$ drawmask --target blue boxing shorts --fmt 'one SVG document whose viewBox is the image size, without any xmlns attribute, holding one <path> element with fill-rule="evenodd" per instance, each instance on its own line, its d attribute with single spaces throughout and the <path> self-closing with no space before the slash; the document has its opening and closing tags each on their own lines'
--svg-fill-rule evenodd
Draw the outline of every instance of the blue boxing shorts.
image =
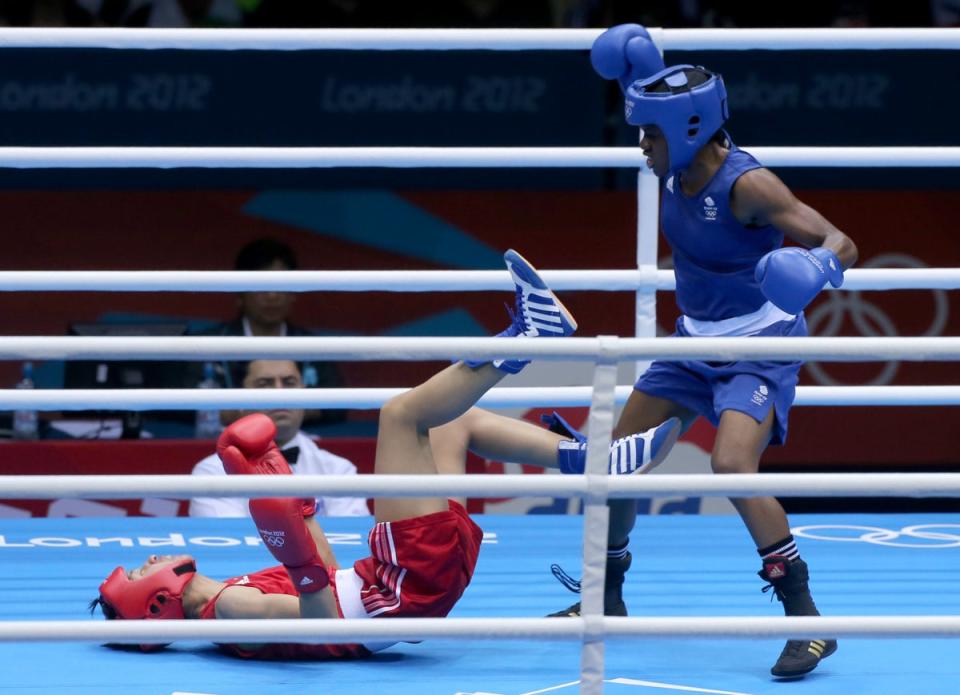
<svg viewBox="0 0 960 695">
<path fill-rule="evenodd" d="M 786 442 L 789 411 L 793 403 L 801 362 L 742 361 L 724 362 L 688 361 L 667 362 L 658 360 L 636 381 L 635 389 L 651 396 L 671 401 L 706 418 L 716 427 L 719 423 L 720 416 L 724 410 L 733 410 L 747 414 L 758 422 L 763 422 L 773 407 L 776 414 L 770 444 L 781 445 Z M 802 337 L 807 335 L 805 317 L 801 314 L 792 320 L 777 322 L 765 328 L 754 335 L 768 337 Z M 692 337 L 686 330 L 681 316 L 677 322 L 674 337 Z"/>
</svg>

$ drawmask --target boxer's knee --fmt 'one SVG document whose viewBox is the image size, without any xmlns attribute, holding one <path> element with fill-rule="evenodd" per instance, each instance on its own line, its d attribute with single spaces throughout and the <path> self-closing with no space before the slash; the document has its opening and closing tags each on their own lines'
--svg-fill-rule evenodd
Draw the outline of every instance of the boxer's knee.
<svg viewBox="0 0 960 695">
<path fill-rule="evenodd" d="M 414 406 L 413 400 L 410 396 L 408 391 L 394 397 L 389 400 L 381 407 L 379 417 L 380 428 L 390 428 L 400 426 L 405 427 L 416 426 L 417 420 L 417 410 Z"/>
<path fill-rule="evenodd" d="M 758 462 L 754 456 L 742 451 L 735 449 L 722 449 L 714 451 L 711 457 L 711 467 L 714 473 L 719 474 L 737 474 L 756 473 L 758 470 Z"/>
</svg>

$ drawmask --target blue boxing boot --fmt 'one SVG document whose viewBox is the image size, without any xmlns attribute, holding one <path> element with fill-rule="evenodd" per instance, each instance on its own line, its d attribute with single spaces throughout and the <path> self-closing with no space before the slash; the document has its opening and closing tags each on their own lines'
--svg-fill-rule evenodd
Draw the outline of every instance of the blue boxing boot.
<svg viewBox="0 0 960 695">
<path fill-rule="evenodd" d="M 543 414 L 540 418 L 550 431 L 568 438 L 558 443 L 558 461 L 560 472 L 566 474 L 572 474 L 583 473 L 585 469 L 587 441 L 587 437 L 573 427 L 556 411 L 549 415 Z"/>
<path fill-rule="evenodd" d="M 644 432 L 626 436 L 613 441 L 609 449 L 608 466 L 608 473 L 612 475 L 626 475 L 646 473 L 663 462 L 678 439 L 681 429 L 681 421 L 677 418 L 671 418 L 659 425 Z M 558 413 L 541 418 L 552 431 L 570 438 L 558 443 L 558 462 L 561 473 L 568 474 L 581 474 L 585 471 L 587 448 L 587 438 L 568 424 Z"/>
<path fill-rule="evenodd" d="M 674 416 L 661 424 L 644 432 L 626 436 L 613 441 L 610 448 L 609 461 L 609 474 L 614 475 L 627 475 L 647 473 L 662 462 L 671 451 L 678 438 L 682 428 L 681 421 Z"/>
<path fill-rule="evenodd" d="M 544 282 L 532 265 L 517 252 L 511 249 L 504 254 L 505 264 L 512 277 L 515 287 L 515 306 L 511 313 L 512 323 L 496 337 L 565 337 L 573 334 L 577 327 L 575 319 Z M 517 374 L 527 364 L 529 360 L 494 360 L 492 364 L 500 370 L 510 374 Z M 467 366 L 475 368 L 488 363 L 484 360 L 464 360 Z"/>
<path fill-rule="evenodd" d="M 665 460 L 678 438 L 683 425 L 678 418 L 671 418 L 663 423 L 644 432 L 626 436 L 613 441 L 610 447 L 608 459 L 608 472 L 612 475 L 642 474 L 648 472 Z M 575 474 L 584 472 L 586 463 L 587 438 L 572 427 L 557 413 L 542 418 L 551 431 L 571 438 L 558 443 L 558 461 L 561 473 Z M 624 547 L 608 549 L 604 589 L 604 614 L 610 616 L 627 616 L 627 611 L 622 595 L 622 587 L 633 556 Z M 558 565 L 554 564 L 550 567 L 554 575 L 566 588 L 575 593 L 580 593 L 580 582 L 572 578 Z M 567 608 L 547 615 L 547 617 L 576 617 L 581 615 L 581 603 L 578 601 Z"/>
</svg>

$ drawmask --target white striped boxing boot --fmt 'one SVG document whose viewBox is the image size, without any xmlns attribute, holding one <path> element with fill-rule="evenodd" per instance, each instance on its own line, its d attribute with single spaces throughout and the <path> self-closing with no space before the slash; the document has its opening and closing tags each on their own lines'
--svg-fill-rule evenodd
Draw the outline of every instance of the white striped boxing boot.
<svg viewBox="0 0 960 695">
<path fill-rule="evenodd" d="M 608 459 L 608 474 L 613 475 L 629 475 L 646 473 L 661 463 L 669 454 L 681 433 L 682 423 L 678 418 L 674 417 L 648 430 L 616 439 L 610 445 Z M 552 424 L 556 421 L 564 425 L 571 439 L 558 442 L 558 461 L 560 472 L 567 474 L 582 474 L 585 470 L 588 443 L 587 438 L 572 428 L 555 413 L 543 421 L 551 425 L 550 430 L 560 433 L 565 431 Z"/>
<path fill-rule="evenodd" d="M 682 424 L 678 418 L 672 417 L 655 427 L 640 433 L 632 434 L 615 440 L 611 443 L 608 461 L 609 475 L 629 475 L 646 473 L 661 463 L 671 451 L 681 432 Z"/>
<path fill-rule="evenodd" d="M 510 326 L 496 337 L 565 337 L 570 335 L 577 329 L 577 323 L 573 317 L 542 279 L 532 265 L 515 250 L 510 249 L 504 255 L 505 264 L 512 277 L 515 287 L 515 306 L 511 313 L 512 321 Z M 494 360 L 493 365 L 502 371 L 512 374 L 519 372 L 528 362 L 527 360 Z M 477 367 L 487 362 L 482 360 L 465 360 L 466 364 L 471 367 Z"/>
</svg>

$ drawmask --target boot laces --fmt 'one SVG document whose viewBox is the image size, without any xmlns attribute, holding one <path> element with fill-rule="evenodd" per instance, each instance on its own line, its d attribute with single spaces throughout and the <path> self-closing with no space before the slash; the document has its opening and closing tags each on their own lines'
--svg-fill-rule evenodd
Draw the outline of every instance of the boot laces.
<svg viewBox="0 0 960 695">
<path fill-rule="evenodd" d="M 512 336 L 527 336 L 530 329 L 525 315 L 526 311 L 526 303 L 523 299 L 521 289 L 516 290 L 517 300 L 514 306 L 504 303 L 504 306 L 511 320 L 511 326 L 501 335 Z"/>
<path fill-rule="evenodd" d="M 770 597 L 771 604 L 773 601 L 774 597 L 776 597 L 778 601 L 783 602 L 784 600 L 784 594 L 781 588 L 771 582 L 764 586 L 760 591 L 764 594 L 771 590 L 774 590 Z"/>
<path fill-rule="evenodd" d="M 581 593 L 581 581 L 575 579 L 567 573 L 557 564 L 551 564 L 551 571 L 554 577 L 567 589 L 573 593 Z"/>
<path fill-rule="evenodd" d="M 516 304 L 511 306 L 505 302 L 504 307 L 511 320 L 512 328 L 520 333 L 523 331 L 523 327 L 522 312 L 518 312 L 516 309 Z M 521 290 L 517 290 L 518 297 Z"/>
<path fill-rule="evenodd" d="M 781 654 L 781 658 L 786 657 L 790 657 L 799 658 L 805 655 L 810 645 L 810 641 L 798 640 L 788 640 Z"/>
</svg>

